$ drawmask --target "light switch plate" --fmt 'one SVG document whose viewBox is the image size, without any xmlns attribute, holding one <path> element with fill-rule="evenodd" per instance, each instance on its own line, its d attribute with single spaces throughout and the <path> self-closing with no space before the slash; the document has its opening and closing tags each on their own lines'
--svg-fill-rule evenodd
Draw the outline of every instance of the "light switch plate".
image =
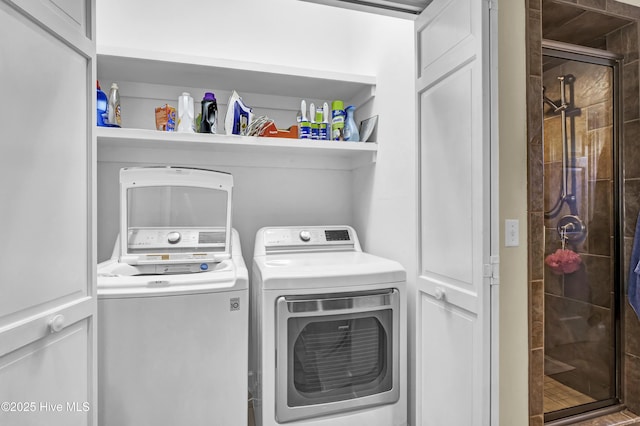
<svg viewBox="0 0 640 426">
<path fill-rule="evenodd" d="M 515 247 L 519 246 L 519 220 L 511 219 L 507 219 L 505 222 L 505 247 Z"/>
</svg>

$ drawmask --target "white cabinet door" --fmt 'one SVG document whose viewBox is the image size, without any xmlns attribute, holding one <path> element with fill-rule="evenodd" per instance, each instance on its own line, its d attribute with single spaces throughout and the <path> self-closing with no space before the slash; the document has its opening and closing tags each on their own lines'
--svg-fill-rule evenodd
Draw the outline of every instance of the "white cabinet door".
<svg viewBox="0 0 640 426">
<path fill-rule="evenodd" d="M 95 56 L 93 0 L 0 0 L 0 225 L 0 426 L 32 425 L 63 426 L 96 425 L 95 389 L 96 367 L 95 321 L 96 311 L 95 288 L 94 151 L 93 125 L 95 117 Z"/>
<path fill-rule="evenodd" d="M 475 426 L 491 424 L 491 304 L 492 260 L 497 264 L 497 256 L 492 256 L 492 233 L 498 228 L 493 226 L 492 211 L 492 162 L 490 58 L 490 2 L 483 0 L 434 0 L 416 21 L 418 131 L 419 173 L 419 266 L 416 301 L 416 389 L 415 416 L 417 425 Z"/>
</svg>

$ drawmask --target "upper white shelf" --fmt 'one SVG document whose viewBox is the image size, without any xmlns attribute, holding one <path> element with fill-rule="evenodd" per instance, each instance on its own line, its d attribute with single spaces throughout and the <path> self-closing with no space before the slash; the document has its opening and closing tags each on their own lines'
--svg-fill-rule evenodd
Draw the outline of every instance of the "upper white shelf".
<svg viewBox="0 0 640 426">
<path fill-rule="evenodd" d="M 375 95 L 376 78 L 371 76 L 292 67 L 178 54 L 98 46 L 97 69 L 99 80 L 140 82 L 144 83 L 205 88 L 210 87 L 221 87 L 242 92 L 313 99 L 368 99 Z"/>
<path fill-rule="evenodd" d="M 262 167 L 308 168 L 337 170 L 350 170 L 376 161 L 377 143 L 327 141 L 323 141 L 210 134 L 194 134 L 137 129 L 97 127 L 98 161 L 105 162 L 146 163 L 199 166 L 239 166 Z"/>
</svg>

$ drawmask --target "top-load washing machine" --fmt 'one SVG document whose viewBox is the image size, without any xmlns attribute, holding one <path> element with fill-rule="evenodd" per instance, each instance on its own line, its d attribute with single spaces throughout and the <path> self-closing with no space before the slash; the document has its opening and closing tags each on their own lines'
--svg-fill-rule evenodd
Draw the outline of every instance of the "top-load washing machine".
<svg viewBox="0 0 640 426">
<path fill-rule="evenodd" d="M 233 180 L 230 174 L 205 170 L 169 167 L 123 168 L 120 173 L 120 233 L 112 258 L 98 266 L 98 364 L 99 426 L 213 426 L 247 426 L 248 272 L 241 255 L 238 235 L 231 227 L 231 200 Z"/>
<path fill-rule="evenodd" d="M 257 232 L 252 270 L 250 352 L 250 389 L 253 395 L 257 426 L 292 425 L 319 426 L 406 426 L 406 273 L 400 263 L 362 252 L 356 233 L 348 226 L 265 227 Z"/>
</svg>

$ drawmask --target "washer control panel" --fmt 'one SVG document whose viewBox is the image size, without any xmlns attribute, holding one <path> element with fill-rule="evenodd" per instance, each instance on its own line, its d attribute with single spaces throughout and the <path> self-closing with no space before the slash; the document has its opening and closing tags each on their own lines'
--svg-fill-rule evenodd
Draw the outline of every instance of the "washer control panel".
<svg viewBox="0 0 640 426">
<path fill-rule="evenodd" d="M 157 250 L 166 250 L 187 248 L 208 250 L 220 248 L 224 249 L 225 245 L 225 232 L 224 228 L 199 229 L 189 228 L 131 228 L 128 233 L 128 247 L 130 251 L 154 249 Z"/>
</svg>

